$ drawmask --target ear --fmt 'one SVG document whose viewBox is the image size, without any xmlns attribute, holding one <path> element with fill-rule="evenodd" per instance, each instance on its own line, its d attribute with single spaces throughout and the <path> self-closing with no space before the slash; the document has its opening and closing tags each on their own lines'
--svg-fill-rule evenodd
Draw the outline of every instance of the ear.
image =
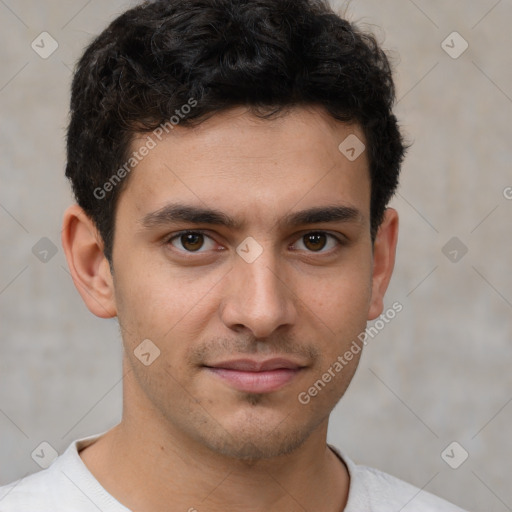
<svg viewBox="0 0 512 512">
<path fill-rule="evenodd" d="M 72 278 L 77 289 L 89 310 L 95 315 L 102 318 L 110 318 L 116 316 L 117 312 L 115 301 L 113 281 L 108 261 L 104 255 L 104 245 L 100 235 L 93 222 L 78 205 L 72 205 L 64 212 L 62 235 L 62 243 Z"/>
<path fill-rule="evenodd" d="M 379 228 L 374 242 L 373 255 L 372 292 L 368 316 L 368 320 L 372 320 L 378 317 L 382 312 L 384 307 L 383 300 L 394 268 L 396 249 L 398 237 L 398 213 L 393 208 L 387 208 L 384 214 L 384 218 Z"/>
</svg>

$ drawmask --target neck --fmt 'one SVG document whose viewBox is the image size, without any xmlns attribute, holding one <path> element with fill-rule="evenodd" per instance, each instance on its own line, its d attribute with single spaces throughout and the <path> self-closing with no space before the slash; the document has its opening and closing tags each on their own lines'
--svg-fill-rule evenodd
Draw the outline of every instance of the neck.
<svg viewBox="0 0 512 512">
<path fill-rule="evenodd" d="M 324 420 L 305 442 L 291 453 L 272 458 L 247 461 L 215 453 L 203 444 L 186 436 L 152 411 L 137 407 L 133 415 L 125 402 L 122 422 L 80 453 L 82 460 L 106 491 L 129 509 L 144 512 L 196 512 L 237 512 L 244 509 L 253 512 L 302 512 L 307 509 L 322 512 L 338 512 L 343 511 L 348 497 L 349 477 L 345 464 L 327 447 L 326 440 L 328 419 Z"/>
</svg>

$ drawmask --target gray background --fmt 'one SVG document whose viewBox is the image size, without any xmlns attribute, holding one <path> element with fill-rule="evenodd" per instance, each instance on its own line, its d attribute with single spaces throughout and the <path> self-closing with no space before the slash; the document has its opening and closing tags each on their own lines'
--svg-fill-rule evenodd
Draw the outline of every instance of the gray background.
<svg viewBox="0 0 512 512">
<path fill-rule="evenodd" d="M 348 7 L 348 17 L 376 33 L 391 54 L 396 70 L 398 104 L 395 110 L 412 145 L 404 166 L 401 188 L 393 203 L 401 215 L 401 231 L 396 269 L 388 295 L 388 306 L 398 299 L 404 310 L 369 343 L 354 382 L 332 416 L 329 439 L 358 462 L 385 470 L 473 511 L 512 511 L 510 422 L 512 418 L 512 321 L 511 227 L 512 203 L 511 147 L 512 91 L 512 6 L 510 1 L 354 0 Z M 1 224 L 0 307 L 0 485 L 39 469 L 30 454 L 44 440 L 61 452 L 73 439 L 107 430 L 121 419 L 121 346 L 116 320 L 98 320 L 87 311 L 72 283 L 60 245 L 61 214 L 72 200 L 64 174 L 64 141 L 71 69 L 86 43 L 130 2 L 0 0 L 0 36 L 2 40 L 2 63 L 0 68 L 1 156 L 0 220 Z M 30 46 L 41 31 L 48 31 L 60 45 L 48 59 L 42 59 Z M 457 470 L 446 465 L 440 453 L 455 440 L 470 454 Z M 455 30 L 469 43 L 469 48 L 455 60 L 440 45 Z M 42 263 L 31 250 L 45 236 L 59 248 L 57 254 Z M 453 236 L 458 238 L 457 254 L 442 249 Z M 455 52 L 462 46 L 453 36 L 447 42 Z M 449 260 L 462 255 L 462 243 L 469 251 L 457 262 Z M 461 450 L 449 453 L 457 461 Z"/>
</svg>

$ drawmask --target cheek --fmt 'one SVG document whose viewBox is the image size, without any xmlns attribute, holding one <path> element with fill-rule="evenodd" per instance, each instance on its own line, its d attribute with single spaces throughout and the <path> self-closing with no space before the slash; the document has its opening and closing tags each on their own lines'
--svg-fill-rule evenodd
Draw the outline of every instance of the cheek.
<svg viewBox="0 0 512 512">
<path fill-rule="evenodd" d="M 311 335 L 315 341 L 321 355 L 314 370 L 315 378 L 320 380 L 325 372 L 331 372 L 324 377 L 333 381 L 325 386 L 326 392 L 318 402 L 335 403 L 343 394 L 354 374 L 361 356 L 362 349 L 360 335 L 365 331 L 371 295 L 371 260 L 361 259 L 360 263 L 351 267 L 351 271 L 341 272 L 336 276 L 325 282 L 321 289 L 310 295 L 309 299 L 305 301 L 308 307 L 305 311 L 313 324 Z"/>
<path fill-rule="evenodd" d="M 347 266 L 346 269 L 340 268 L 338 272 L 334 272 L 320 280 L 314 280 L 314 284 L 308 277 L 298 277 L 302 284 L 297 294 L 307 308 L 335 334 L 341 334 L 345 332 L 350 332 L 365 325 L 370 304 L 372 283 L 371 278 L 371 261 L 366 261 L 362 259 L 357 265 Z"/>
<path fill-rule="evenodd" d="M 116 268 L 114 283 L 119 322 L 123 329 L 125 341 L 130 347 L 138 344 L 144 339 L 151 339 L 159 348 L 168 350 L 176 345 L 169 342 L 175 338 L 192 337 L 201 329 L 202 322 L 206 321 L 204 310 L 209 291 L 214 287 L 216 281 L 213 276 L 202 279 L 193 279 L 187 278 L 164 266 L 139 266 L 143 270 L 135 271 L 138 267 L 134 262 L 125 261 Z"/>
</svg>

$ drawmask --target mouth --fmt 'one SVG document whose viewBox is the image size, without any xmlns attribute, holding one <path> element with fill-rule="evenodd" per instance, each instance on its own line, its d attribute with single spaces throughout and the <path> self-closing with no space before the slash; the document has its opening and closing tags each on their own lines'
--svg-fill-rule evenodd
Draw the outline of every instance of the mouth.
<svg viewBox="0 0 512 512">
<path fill-rule="evenodd" d="M 278 390 L 293 380 L 305 367 L 289 359 L 281 358 L 275 358 L 266 360 L 259 361 L 251 359 L 241 359 L 221 362 L 210 365 L 205 365 L 205 369 L 231 386 L 240 391 L 254 393 L 267 393 Z"/>
</svg>

